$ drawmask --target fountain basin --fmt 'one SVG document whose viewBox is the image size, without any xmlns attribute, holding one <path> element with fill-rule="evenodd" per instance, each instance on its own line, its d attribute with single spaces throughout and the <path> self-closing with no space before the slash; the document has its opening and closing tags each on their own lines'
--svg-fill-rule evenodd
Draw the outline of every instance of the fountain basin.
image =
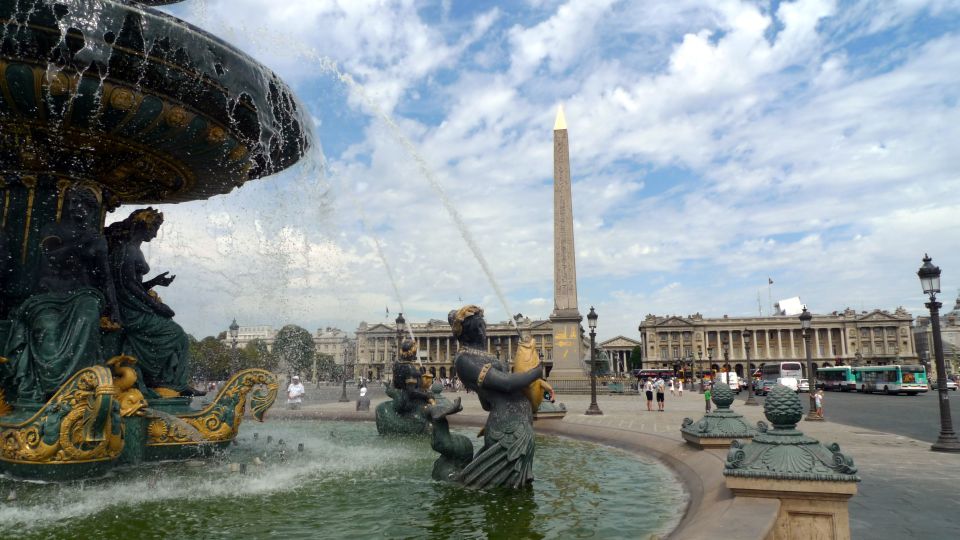
<svg viewBox="0 0 960 540">
<path fill-rule="evenodd" d="M 109 537 L 155 535 L 183 538 L 288 536 L 336 538 L 474 538 L 643 537 L 668 533 L 679 521 L 686 506 L 686 495 L 671 472 L 659 463 L 607 447 L 554 437 L 538 437 L 534 489 L 475 491 L 429 480 L 434 455 L 427 441 L 378 437 L 372 423 L 291 421 L 274 421 L 244 433 L 220 460 L 166 464 L 159 468 L 119 469 L 112 478 L 76 484 L 42 485 L 15 483 L 0 479 L 0 496 L 16 488 L 19 500 L 0 508 L 0 529 L 17 529 L 23 538 L 41 538 L 64 534 Z M 230 464 L 247 463 L 246 475 Z M 306 446 L 303 454 L 296 451 L 299 442 Z M 285 441 L 282 459 L 280 439 Z M 460 432 L 474 436 L 473 429 Z"/>
<path fill-rule="evenodd" d="M 285 84 L 272 72 L 222 40 L 175 18 L 145 6 L 113 0 L 0 0 L 0 174 L 95 182 L 110 189 L 113 204 L 171 203 L 202 199 L 227 192 L 249 180 L 276 173 L 298 161 L 310 143 L 303 110 Z"/>
</svg>

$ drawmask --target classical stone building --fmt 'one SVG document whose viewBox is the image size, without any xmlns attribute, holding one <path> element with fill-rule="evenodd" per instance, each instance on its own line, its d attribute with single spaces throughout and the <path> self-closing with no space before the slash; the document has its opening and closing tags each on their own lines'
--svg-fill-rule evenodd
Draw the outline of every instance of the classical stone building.
<svg viewBox="0 0 960 540">
<path fill-rule="evenodd" d="M 243 348 L 250 342 L 257 339 L 265 342 L 269 350 L 272 350 L 273 345 L 277 332 L 271 325 L 259 325 L 257 326 L 239 326 L 236 346 L 239 348 Z M 227 347 L 232 347 L 232 339 L 229 335 L 229 328 L 222 333 L 224 337 L 223 342 Z"/>
<path fill-rule="evenodd" d="M 955 374 L 960 373 L 960 293 L 955 303 L 950 310 L 940 314 L 941 337 L 944 351 L 944 361 L 948 374 Z M 932 327 L 928 316 L 918 316 L 913 330 L 917 353 L 930 373 L 930 380 L 937 378 L 935 357 L 933 352 Z"/>
<path fill-rule="evenodd" d="M 370 324 L 361 322 L 356 332 L 357 375 L 373 380 L 387 380 L 397 357 L 397 333 L 395 324 L 382 323 Z M 423 371 L 432 373 L 436 377 L 449 377 L 453 375 L 453 361 L 459 345 L 452 335 L 450 325 L 444 320 L 432 319 L 425 323 L 406 323 L 418 345 L 418 357 Z M 552 366 L 553 350 L 553 335 L 551 322 L 547 320 L 537 320 L 521 317 L 517 320 L 517 327 L 507 321 L 487 325 L 487 351 L 512 358 L 519 342 L 518 331 L 532 336 L 546 367 Z M 410 338 L 408 333 L 403 338 Z"/>
<path fill-rule="evenodd" d="M 702 369 L 717 371 L 727 368 L 743 376 L 747 368 L 747 349 L 740 332 L 748 329 L 753 332 L 750 348 L 750 368 L 755 369 L 765 363 L 792 360 L 805 361 L 804 343 L 798 317 L 790 316 L 705 318 L 698 313 L 687 317 L 647 315 L 639 327 L 644 350 L 643 366 L 650 368 L 696 369 L 698 364 Z M 811 342 L 815 366 L 852 365 L 914 364 L 919 362 L 911 330 L 912 316 L 901 307 L 892 312 L 879 310 L 857 312 L 851 309 L 827 314 L 814 314 L 812 324 L 813 334 Z"/>
<path fill-rule="evenodd" d="M 630 359 L 633 349 L 638 346 L 642 346 L 641 342 L 621 335 L 604 341 L 597 344 L 597 348 L 603 353 L 605 353 L 609 361 L 608 369 L 615 374 L 620 375 L 629 373 L 630 369 L 629 359 Z"/>
</svg>

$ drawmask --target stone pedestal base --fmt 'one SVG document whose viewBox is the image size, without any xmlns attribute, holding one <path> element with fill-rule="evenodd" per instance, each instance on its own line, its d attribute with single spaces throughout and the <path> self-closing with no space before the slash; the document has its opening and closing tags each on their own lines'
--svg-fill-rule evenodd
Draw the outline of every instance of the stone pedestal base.
<svg viewBox="0 0 960 540">
<path fill-rule="evenodd" d="M 717 448 L 728 449 L 733 440 L 741 440 L 748 441 L 752 439 L 752 436 L 742 437 L 702 437 L 682 431 L 680 432 L 687 443 L 700 449 L 711 448 Z"/>
<path fill-rule="evenodd" d="M 726 476 L 726 486 L 738 496 L 779 499 L 781 503 L 780 510 L 774 527 L 766 540 L 790 540 L 800 538 L 811 538 L 835 540 L 850 540 L 848 499 L 857 493 L 857 482 L 794 480 Z"/>
</svg>

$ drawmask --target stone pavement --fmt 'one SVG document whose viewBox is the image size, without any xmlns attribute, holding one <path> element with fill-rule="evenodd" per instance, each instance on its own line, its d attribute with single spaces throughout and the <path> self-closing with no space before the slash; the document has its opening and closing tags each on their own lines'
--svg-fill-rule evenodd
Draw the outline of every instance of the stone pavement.
<svg viewBox="0 0 960 540">
<path fill-rule="evenodd" d="M 931 452 L 927 443 L 898 435 L 848 426 L 832 422 L 828 421 L 815 423 L 801 422 L 798 428 L 825 444 L 837 442 L 845 454 L 852 457 L 862 479 L 858 494 L 850 500 L 851 529 L 853 538 L 876 540 L 914 538 L 933 539 L 958 537 L 956 519 L 957 491 L 960 486 L 960 455 Z M 568 424 L 580 424 L 660 436 L 682 441 L 680 427 L 684 416 L 698 421 L 704 410 L 703 395 L 685 390 L 683 397 L 666 395 L 666 412 L 646 411 L 645 399 L 640 396 L 597 396 L 603 416 L 587 416 L 583 414 L 589 404 L 589 395 L 564 395 L 558 400 L 566 404 L 569 414 L 561 421 Z M 320 410 L 324 415 L 355 410 L 354 402 L 343 403 L 313 401 L 304 405 L 304 412 Z M 485 416 L 475 395 L 462 392 L 448 396 L 461 396 L 464 410 L 460 415 Z M 762 406 L 745 407 L 742 394 L 733 405 L 734 410 L 742 414 L 752 423 L 762 419 Z M 357 395 L 356 388 L 348 388 L 348 397 L 355 401 Z M 384 398 L 374 397 L 371 410 Z M 282 400 L 278 400 L 277 409 L 283 409 Z M 277 416 L 289 415 L 277 410 Z M 543 420 L 539 422 L 557 422 L 561 420 Z"/>
</svg>

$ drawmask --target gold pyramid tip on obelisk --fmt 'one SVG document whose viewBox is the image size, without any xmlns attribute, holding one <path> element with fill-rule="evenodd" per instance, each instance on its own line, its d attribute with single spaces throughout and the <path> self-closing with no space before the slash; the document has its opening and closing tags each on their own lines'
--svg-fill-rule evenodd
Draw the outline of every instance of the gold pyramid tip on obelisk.
<svg viewBox="0 0 960 540">
<path fill-rule="evenodd" d="M 562 105 L 559 105 L 555 122 L 554 131 L 562 130 L 566 130 L 567 127 L 564 114 Z"/>
</svg>

